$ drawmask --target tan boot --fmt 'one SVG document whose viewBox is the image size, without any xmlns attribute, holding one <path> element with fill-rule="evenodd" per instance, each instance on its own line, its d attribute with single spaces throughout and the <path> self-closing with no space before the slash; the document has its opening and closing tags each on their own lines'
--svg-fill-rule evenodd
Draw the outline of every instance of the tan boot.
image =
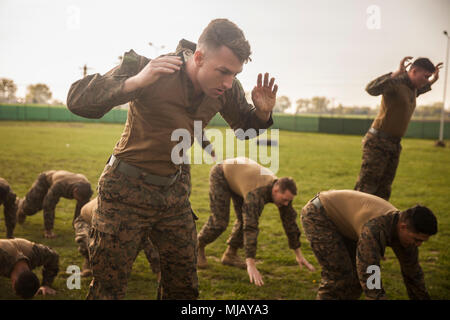
<svg viewBox="0 0 450 320">
<path fill-rule="evenodd" d="M 82 267 L 81 277 L 87 277 L 92 276 L 92 269 L 91 271 L 89 263 L 87 259 L 85 259 L 85 260 Z"/>
<path fill-rule="evenodd" d="M 199 269 L 203 269 L 207 268 L 208 265 L 206 256 L 205 251 L 205 246 L 200 246 L 199 244 L 198 248 L 197 265 L 197 266 Z"/>
<path fill-rule="evenodd" d="M 17 209 L 16 214 L 17 221 L 19 224 L 23 224 L 26 218 L 26 216 L 23 212 L 22 207 L 24 199 L 20 199 L 16 200 Z"/>
<path fill-rule="evenodd" d="M 229 246 L 228 246 L 221 259 L 222 264 L 237 267 L 242 269 L 246 269 L 247 267 L 246 263 L 237 254 L 237 248 L 233 248 Z"/>
</svg>

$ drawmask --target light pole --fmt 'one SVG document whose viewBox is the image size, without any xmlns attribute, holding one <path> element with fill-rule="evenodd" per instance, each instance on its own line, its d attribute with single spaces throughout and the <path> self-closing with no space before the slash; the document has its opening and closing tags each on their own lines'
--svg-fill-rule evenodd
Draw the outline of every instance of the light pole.
<svg viewBox="0 0 450 320">
<path fill-rule="evenodd" d="M 444 84 L 443 101 L 441 113 L 440 125 L 439 140 L 435 145 L 445 147 L 444 136 L 444 122 L 445 110 L 446 94 L 447 84 L 448 66 L 449 50 L 450 42 L 450 38 L 447 32 L 448 31 L 443 31 L 444 34 L 447 38 L 447 46 L 445 60 L 446 58 L 445 67 Z"/>
<path fill-rule="evenodd" d="M 157 58 L 159 54 L 159 52 L 160 50 L 165 48 L 165 45 L 158 46 L 154 44 L 151 42 L 148 43 L 148 44 L 155 49 L 156 55 Z"/>
</svg>

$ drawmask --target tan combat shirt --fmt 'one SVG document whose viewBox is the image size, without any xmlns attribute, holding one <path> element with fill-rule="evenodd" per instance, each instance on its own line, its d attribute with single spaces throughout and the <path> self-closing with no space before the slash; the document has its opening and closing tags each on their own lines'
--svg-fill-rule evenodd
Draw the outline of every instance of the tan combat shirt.
<svg viewBox="0 0 450 320">
<path fill-rule="evenodd" d="M 431 86 L 428 85 L 418 90 L 414 87 L 406 72 L 394 78 L 391 77 L 392 72 L 372 80 L 367 86 L 366 90 L 369 94 L 375 96 L 382 95 L 380 111 L 372 124 L 373 128 L 384 132 L 394 137 L 401 138 L 406 132 L 407 128 L 416 106 L 416 97 L 431 90 Z"/>
<path fill-rule="evenodd" d="M 247 103 L 244 91 L 239 81 L 235 79 L 231 88 L 218 98 L 212 98 L 203 94 L 200 99 L 194 99 L 194 87 L 186 72 L 185 66 L 187 60 L 192 58 L 196 45 L 186 40 L 181 40 L 176 52 L 170 55 L 178 55 L 183 58 L 184 63 L 181 69 L 169 75 L 163 75 L 154 83 L 146 87 L 124 95 L 122 88 L 126 80 L 140 72 L 150 60 L 137 54 L 132 50 L 124 54 L 121 64 L 104 75 L 96 74 L 87 76 L 71 85 L 67 100 L 67 106 L 75 114 L 89 118 L 100 118 L 115 106 L 129 102 L 128 116 L 123 133 L 113 152 L 119 159 L 136 166 L 150 173 L 162 176 L 167 176 L 176 172 L 177 166 L 172 162 L 171 155 L 173 149 L 180 141 L 172 141 L 171 136 L 175 129 L 186 129 L 191 135 L 190 146 L 194 138 L 194 121 L 202 121 L 202 130 L 218 111 L 233 129 L 265 129 L 273 125 L 272 117 L 267 123 L 260 120 L 255 113 L 256 108 Z"/>
<path fill-rule="evenodd" d="M 90 224 L 92 223 L 92 218 L 94 213 L 98 206 L 98 198 L 96 197 L 87 203 L 82 207 L 80 215 L 82 219 L 86 222 Z"/>
</svg>

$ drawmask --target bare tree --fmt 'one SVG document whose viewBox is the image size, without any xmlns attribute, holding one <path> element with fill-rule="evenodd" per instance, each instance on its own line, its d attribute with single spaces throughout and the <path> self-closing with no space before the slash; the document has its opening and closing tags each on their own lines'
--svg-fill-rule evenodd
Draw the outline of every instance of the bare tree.
<svg viewBox="0 0 450 320">
<path fill-rule="evenodd" d="M 40 83 L 33 85 L 29 85 L 27 88 L 27 92 L 26 97 L 25 99 L 26 103 L 47 104 L 49 103 L 51 98 L 52 98 L 52 94 L 49 87 L 45 84 Z"/>
<path fill-rule="evenodd" d="M 296 102 L 296 111 L 295 113 L 297 114 L 301 112 L 305 112 L 308 111 L 309 107 L 311 103 L 312 102 L 308 99 L 298 99 Z"/>
<path fill-rule="evenodd" d="M 291 103 L 290 99 L 286 96 L 279 96 L 281 97 L 277 97 L 275 106 L 273 111 L 276 112 L 280 113 L 284 113 L 285 111 L 291 107 Z"/>
<path fill-rule="evenodd" d="M 320 97 L 316 96 L 311 99 L 312 108 L 314 112 L 322 113 L 326 113 L 327 111 L 330 100 L 329 100 L 325 97 Z"/>
<path fill-rule="evenodd" d="M 17 87 L 12 79 L 2 78 L 0 80 L 0 102 L 7 103 L 13 103 L 17 101 L 15 94 L 17 90 Z"/>
</svg>

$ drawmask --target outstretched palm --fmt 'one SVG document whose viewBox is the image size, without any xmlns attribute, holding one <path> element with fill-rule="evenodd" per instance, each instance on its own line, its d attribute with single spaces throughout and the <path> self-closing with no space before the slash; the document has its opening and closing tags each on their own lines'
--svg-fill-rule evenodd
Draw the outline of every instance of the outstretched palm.
<svg viewBox="0 0 450 320">
<path fill-rule="evenodd" d="M 434 84 L 439 78 L 439 70 L 442 68 L 443 64 L 441 61 L 440 63 L 438 63 L 435 67 L 435 71 L 432 75 L 432 78 L 429 80 L 429 84 Z"/>
<path fill-rule="evenodd" d="M 259 111 L 263 112 L 268 113 L 272 111 L 275 105 L 276 99 L 276 94 L 278 89 L 278 85 L 274 85 L 275 78 L 271 78 L 269 83 L 269 74 L 265 72 L 264 79 L 264 84 L 262 78 L 262 74 L 258 74 L 257 84 L 252 91 L 252 100 L 255 106 Z"/>
</svg>

